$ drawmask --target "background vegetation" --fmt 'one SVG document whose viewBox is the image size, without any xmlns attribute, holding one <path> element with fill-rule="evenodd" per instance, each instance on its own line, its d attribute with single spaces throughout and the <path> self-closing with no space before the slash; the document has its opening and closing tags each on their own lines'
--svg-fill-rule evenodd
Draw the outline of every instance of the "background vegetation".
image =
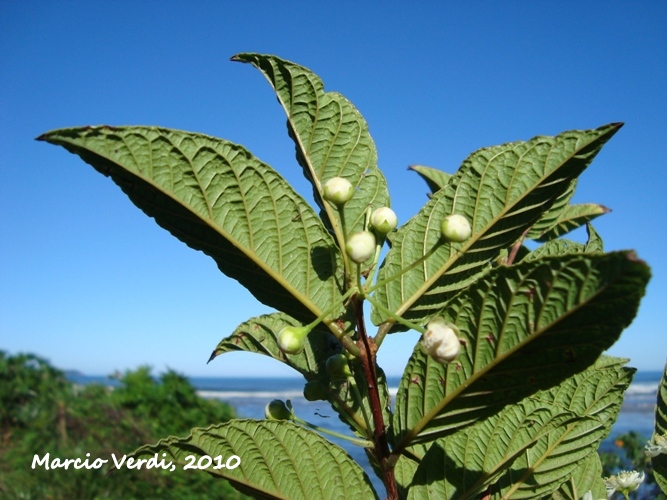
<svg viewBox="0 0 667 500">
<path fill-rule="evenodd" d="M 179 498 L 215 498 L 235 499 L 244 497 L 225 482 L 213 482 L 213 478 L 204 472 L 178 469 L 173 472 L 150 470 L 129 470 L 124 468 L 107 476 L 112 453 L 119 457 L 128 454 L 141 445 L 169 435 L 187 435 L 192 428 L 227 421 L 234 417 L 233 408 L 222 402 L 200 398 L 186 378 L 173 371 L 165 372 L 156 381 L 148 367 L 126 372 L 120 379 L 120 387 L 112 390 L 101 385 L 77 386 L 68 381 L 64 373 L 51 366 L 47 361 L 31 354 L 8 355 L 0 350 L 0 498 Z M 96 457 L 110 461 L 99 470 L 45 470 L 41 467 L 30 469 L 35 452 L 41 457 L 48 452 L 52 458 L 85 458 L 89 452 L 91 464 Z"/>
</svg>

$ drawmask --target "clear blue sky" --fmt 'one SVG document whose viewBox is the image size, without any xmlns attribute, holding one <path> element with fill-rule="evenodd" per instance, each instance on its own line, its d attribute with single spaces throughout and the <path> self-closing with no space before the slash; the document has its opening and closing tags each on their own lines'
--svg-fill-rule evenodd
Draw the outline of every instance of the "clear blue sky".
<svg viewBox="0 0 667 500">
<path fill-rule="evenodd" d="M 610 353 L 627 357 L 640 369 L 662 369 L 667 355 L 667 268 L 665 264 L 667 196 L 667 2 L 637 2 L 329 2 L 204 2 L 46 2 L 0 2 L 0 316 L 0 350 L 37 352 L 62 368 L 100 375 L 149 363 L 159 372 L 169 366 L 192 376 L 290 375 L 291 371 L 264 357 L 231 353 L 205 365 L 214 345 L 244 320 L 269 311 L 234 281 L 220 274 L 212 260 L 180 243 L 132 205 L 113 183 L 62 149 L 32 140 L 49 129 L 90 124 L 158 125 L 207 133 L 240 143 L 274 167 L 307 196 L 310 190 L 294 158 L 294 148 L 286 132 L 284 115 L 264 78 L 250 66 L 229 62 L 229 56 L 242 51 L 272 53 L 307 66 L 322 77 L 327 89 L 344 93 L 366 117 L 379 152 L 379 162 L 388 179 L 393 206 L 404 223 L 426 200 L 426 185 L 405 167 L 415 162 L 454 171 L 471 151 L 486 146 L 618 121 L 626 123 L 581 178 L 575 202 L 599 202 L 614 210 L 596 222 L 608 250 L 634 248 L 652 267 L 654 276 L 637 318 Z M 401 333 L 384 342 L 379 361 L 390 375 L 400 373 L 418 335 Z"/>
</svg>

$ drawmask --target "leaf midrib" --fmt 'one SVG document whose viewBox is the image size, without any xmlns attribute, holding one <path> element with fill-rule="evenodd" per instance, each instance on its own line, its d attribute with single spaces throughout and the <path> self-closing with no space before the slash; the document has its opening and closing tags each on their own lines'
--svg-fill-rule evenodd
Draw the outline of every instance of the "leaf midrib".
<svg viewBox="0 0 667 500">
<path fill-rule="evenodd" d="M 322 206 L 326 212 L 333 229 L 340 248 L 344 248 L 345 238 L 340 227 L 330 204 L 325 201 L 322 196 L 322 189 L 319 177 L 315 170 L 309 153 L 302 141 L 301 135 L 298 131 L 292 118 L 292 108 L 287 106 L 280 93 L 267 74 L 261 67 L 256 66 L 260 72 L 272 87 L 281 106 L 287 115 L 288 122 L 294 133 L 294 137 L 307 164 Z M 311 82 L 310 78 L 307 79 L 316 96 L 315 102 L 316 106 L 316 116 L 311 127 L 311 140 L 314 135 L 312 132 L 318 120 L 320 108 L 320 104 L 315 87 Z M 290 78 L 290 93 L 294 96 L 294 77 Z M 346 252 L 342 252 L 343 257 L 345 264 L 345 269 L 349 269 Z"/>
<path fill-rule="evenodd" d="M 456 253 L 452 256 L 430 277 L 404 302 L 395 313 L 397 316 L 401 316 L 423 295 L 434 285 L 437 281 L 458 259 L 463 254 L 475 243 L 481 240 L 481 238 L 471 238 L 466 244 L 462 245 Z M 554 174 L 579 153 L 583 149 L 603 137 L 599 136 L 583 145 L 578 145 L 576 150 L 555 168 L 551 172 L 543 174 L 530 190 L 525 191 L 523 195 L 517 198 L 515 202 L 510 206 L 506 205 L 498 216 L 494 218 L 477 234 L 481 235 L 485 235 L 491 227 L 504 218 L 508 212 L 533 192 L 545 180 L 550 176 Z M 394 324 L 396 320 L 389 318 L 383 322 L 382 327 L 388 329 Z M 544 142 L 538 142 L 523 153 L 517 163 L 518 164 L 528 152 L 533 150 L 540 144 Z M 425 232 L 426 235 L 431 226 L 431 216 L 429 215 Z M 458 194 L 459 185 L 457 187 L 452 198 L 452 206 L 455 202 L 457 192 Z M 485 175 L 492 160 L 488 160 L 484 171 Z M 550 144 L 549 156 L 553 150 L 554 145 Z M 495 158 L 501 154 L 506 153 L 501 151 L 492 157 Z M 403 288 L 403 280 L 401 277 L 401 291 Z M 426 260 L 423 265 L 426 271 Z M 403 249 L 403 243 L 400 248 Z"/>
<path fill-rule="evenodd" d="M 309 297 L 304 295 L 260 258 L 255 252 L 245 248 L 237 239 L 233 237 L 223 228 L 217 225 L 211 216 L 209 200 L 193 167 L 191 170 L 196 178 L 198 187 L 209 208 L 209 217 L 204 218 L 190 207 L 155 183 L 138 170 L 128 170 L 106 154 L 92 150 L 87 147 L 78 145 L 74 142 L 60 137 L 58 141 L 66 142 L 77 149 L 84 149 L 94 155 L 99 156 L 112 164 L 117 168 L 122 170 L 146 183 L 152 188 L 173 201 L 196 217 L 201 220 L 213 231 L 221 235 L 236 248 L 276 281 L 289 293 L 310 310 L 317 318 L 321 313 L 319 307 L 311 301 Z M 186 158 L 186 154 L 168 137 L 161 135 L 160 137 L 166 140 Z M 123 136 L 123 142 L 130 152 L 136 164 L 136 158 L 133 151 L 126 143 Z M 244 208 L 247 215 L 246 195 L 242 193 Z M 247 222 L 249 229 L 250 240 L 252 241 L 251 223 L 248 218 Z M 153 155 L 151 149 L 150 161 L 152 174 L 153 168 Z M 330 322 L 326 322 L 330 328 L 335 329 Z M 220 153 L 213 149 L 216 155 L 223 157 Z M 154 141 L 146 137 L 146 140 L 152 144 Z M 275 198 L 271 196 L 272 202 L 275 206 Z M 170 179 L 173 185 L 173 176 L 170 175 Z M 191 160 L 187 160 L 192 168 Z M 105 131 L 101 130 L 105 135 Z"/>
<path fill-rule="evenodd" d="M 422 430 L 426 427 L 431 420 L 435 419 L 438 415 L 449 403 L 477 381 L 489 371 L 497 366 L 521 349 L 535 340 L 541 337 L 544 332 L 549 330 L 572 314 L 579 310 L 612 286 L 625 275 L 625 272 L 619 272 L 613 280 L 606 281 L 605 285 L 597 290 L 584 301 L 579 303 L 573 308 L 558 316 L 556 320 L 546 325 L 539 330 L 535 330 L 532 334 L 494 360 L 481 370 L 472 374 L 469 378 L 451 393 L 446 396 L 425 415 L 408 432 L 401 440 L 397 448 L 401 450 L 407 448 L 412 440 L 419 435 Z M 405 411 L 409 409 L 406 406 Z"/>
</svg>

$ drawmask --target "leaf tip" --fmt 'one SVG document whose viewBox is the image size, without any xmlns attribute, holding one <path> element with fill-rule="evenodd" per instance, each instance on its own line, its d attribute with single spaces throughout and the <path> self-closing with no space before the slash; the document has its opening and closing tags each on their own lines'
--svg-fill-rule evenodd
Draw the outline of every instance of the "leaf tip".
<svg viewBox="0 0 667 500">
<path fill-rule="evenodd" d="M 630 262 L 637 263 L 642 265 L 647 266 L 647 263 L 643 260 L 639 258 L 635 250 L 631 250 L 627 252 L 626 252 L 625 256 Z"/>
<path fill-rule="evenodd" d="M 213 359 L 215 359 L 217 356 L 217 348 L 215 351 L 214 349 L 210 356 L 207 362 L 208 365 Z"/>
<path fill-rule="evenodd" d="M 235 62 L 241 62 L 243 63 L 250 62 L 250 57 L 254 54 L 241 52 L 234 55 L 230 58 L 230 61 Z"/>
</svg>

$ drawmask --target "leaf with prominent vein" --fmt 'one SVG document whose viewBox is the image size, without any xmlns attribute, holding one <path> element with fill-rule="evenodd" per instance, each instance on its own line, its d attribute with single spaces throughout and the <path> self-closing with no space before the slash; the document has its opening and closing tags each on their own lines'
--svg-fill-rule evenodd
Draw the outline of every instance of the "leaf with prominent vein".
<svg viewBox="0 0 667 500">
<path fill-rule="evenodd" d="M 357 109 L 343 96 L 334 92 L 325 92 L 322 80 L 308 69 L 294 63 L 269 55 L 243 53 L 233 56 L 232 60 L 251 64 L 262 72 L 276 92 L 278 100 L 287 114 L 289 135 L 295 142 L 297 159 L 307 179 L 313 184 L 314 198 L 322 210 L 323 219 L 335 230 L 339 243 L 343 247 L 343 238 L 338 211 L 333 206 L 322 199 L 322 183 L 333 177 L 343 177 L 350 181 L 356 190 L 354 196 L 343 206 L 347 231 L 362 230 L 364 215 L 369 205 L 375 208 L 389 206 L 389 197 L 385 177 L 377 166 L 377 153 L 375 145 L 368 131 L 368 125 Z"/>
<path fill-rule="evenodd" d="M 525 237 L 531 240 L 540 236 L 540 235 L 554 226 L 556 222 L 563 212 L 568 207 L 576 189 L 578 180 L 574 179 L 570 184 L 565 192 L 558 197 L 554 203 L 530 229 Z"/>
<path fill-rule="evenodd" d="M 371 416 L 367 385 L 360 366 L 357 361 L 350 361 L 364 406 L 363 410 L 359 405 L 358 399 L 347 381 L 331 382 L 325 368 L 327 359 L 333 355 L 342 352 L 342 346 L 330 332 L 321 325 L 314 328 L 304 340 L 304 348 L 301 353 L 293 355 L 283 353 L 278 346 L 277 335 L 284 326 L 302 326 L 300 322 L 283 313 L 274 313 L 253 318 L 237 327 L 231 335 L 223 339 L 214 350 L 208 362 L 224 353 L 237 351 L 254 352 L 268 356 L 293 368 L 303 375 L 307 381 L 318 381 L 325 387 L 329 387 L 329 401 L 341 420 L 360 436 L 369 438 L 368 428 L 364 414 Z M 378 366 L 378 388 L 386 422 L 390 420 L 389 404 L 390 398 L 384 373 Z"/>
<path fill-rule="evenodd" d="M 279 174 L 238 145 L 211 136 L 153 127 L 113 127 L 101 126 L 58 130 L 42 135 L 38 139 L 62 146 L 114 180 L 134 203 L 164 228 L 191 247 L 202 251 L 213 258 L 222 272 L 237 280 L 262 302 L 301 320 L 310 321 L 341 298 L 342 276 L 336 274 L 342 267 L 341 254 L 327 230 L 312 209 Z M 334 317 L 342 313 L 342 309 L 333 313 Z M 328 320 L 333 331 L 338 329 Z"/>
<path fill-rule="evenodd" d="M 256 498 L 293 500 L 371 498 L 378 498 L 367 475 L 355 461 L 341 448 L 313 432 L 287 421 L 232 420 L 232 421 L 207 428 L 196 428 L 185 438 L 170 437 L 155 444 L 142 446 L 129 456 L 136 458 L 149 459 L 157 454 L 165 463 L 172 462 L 179 468 L 191 462 L 187 457 L 192 455 L 195 466 L 202 457 L 221 457 L 223 466 L 230 457 L 236 456 L 240 459 L 237 468 L 224 467 L 217 469 L 215 461 L 205 470 L 210 474 L 227 480 L 237 489 Z"/>
<path fill-rule="evenodd" d="M 528 399 L 514 405 L 508 406 L 501 412 L 463 431 L 438 440 L 430 446 L 415 472 L 414 478 L 407 499 L 436 498 L 474 498 L 484 492 L 522 454 L 532 447 L 541 438 L 553 429 L 565 425 L 577 417 L 573 414 L 561 408 L 550 406 L 540 401 Z"/>
<path fill-rule="evenodd" d="M 563 238 L 558 238 L 547 242 L 528 254 L 521 258 L 521 261 L 531 261 L 538 260 L 544 257 L 562 256 L 576 254 L 599 254 L 603 253 L 603 242 L 600 236 L 589 222 L 587 226 L 588 239 L 586 245 Z"/>
<path fill-rule="evenodd" d="M 553 204 L 530 229 L 526 236 L 527 239 L 535 239 L 554 226 L 555 226 L 558 219 L 566 208 L 569 206 L 569 203 L 573 197 L 577 186 L 578 180 L 574 179 L 570 184 L 565 192 L 556 199 Z"/>
<path fill-rule="evenodd" d="M 561 236 L 585 224 L 602 215 L 612 211 L 603 205 L 595 204 L 574 204 L 566 207 L 562 212 L 555 222 L 553 226 L 534 236 L 528 235 L 529 238 L 542 242 L 552 240 Z"/>
<path fill-rule="evenodd" d="M 591 365 L 603 351 L 613 344 L 635 315 L 650 275 L 649 268 L 630 251 L 603 255 L 574 255 L 522 263 L 509 267 L 499 267 L 481 278 L 467 290 L 450 301 L 439 315 L 459 328 L 462 345 L 461 353 L 455 361 L 442 365 L 423 353 L 419 345 L 415 349 L 400 383 L 393 426 L 399 450 L 415 442 L 432 441 L 492 414 L 508 403 L 515 402 L 541 389 L 547 389 Z"/>
<path fill-rule="evenodd" d="M 658 435 L 667 436 L 667 366 L 666 366 L 659 386 L 657 398 L 657 404 L 655 410 L 655 426 L 654 435 Z M 667 494 L 667 453 L 662 453 L 651 459 L 654 470 L 654 474 L 656 481 L 664 493 Z"/>
<path fill-rule="evenodd" d="M 413 478 L 421 461 L 411 457 L 409 457 L 404 454 L 400 456 L 394 469 L 394 473 L 399 495 L 399 499 L 403 500 L 407 499 L 411 485 L 413 484 Z M 424 445 L 424 455 L 428 449 L 428 448 Z"/>
<path fill-rule="evenodd" d="M 547 391 L 540 391 L 472 426 L 433 443 L 418 463 L 408 498 L 474 498 L 500 479 L 505 493 L 508 485 L 521 486 L 514 495 L 522 495 L 527 490 L 526 498 L 545 498 L 545 490 L 554 491 L 569 477 L 576 479 L 576 485 L 584 492 L 593 488 L 595 477 L 600 482 L 600 474 L 591 475 L 590 458 L 599 460 L 596 450 L 599 443 L 608 433 L 621 405 L 623 392 L 629 385 L 633 371 L 622 367 L 624 360 L 602 357 L 594 366 Z M 538 492 L 533 484 L 539 484 L 542 489 Z M 526 464 L 526 457 L 531 457 L 531 464 Z M 495 486 L 491 489 L 497 492 L 499 487 Z"/>
<path fill-rule="evenodd" d="M 211 355 L 209 362 L 221 354 L 236 351 L 253 352 L 265 355 L 284 363 L 298 371 L 308 380 L 314 380 L 324 373 L 326 360 L 331 356 L 342 351 L 342 346 L 329 331 L 320 324 L 312 330 L 304 340 L 304 348 L 301 353 L 292 355 L 284 353 L 278 346 L 277 335 L 286 326 L 303 326 L 300 322 L 283 313 L 274 313 L 253 318 L 239 325 L 231 335 L 221 340 Z"/>
<path fill-rule="evenodd" d="M 580 462 L 572 473 L 570 477 L 554 494 L 552 500 L 581 500 L 583 496 L 586 492 L 591 491 L 594 499 L 601 499 L 607 497 L 606 489 L 602 477 L 603 469 L 598 453 L 591 453 L 587 458 Z"/>
<path fill-rule="evenodd" d="M 594 228 L 591 223 L 587 223 L 586 226 L 588 237 L 587 243 L 584 248 L 584 253 L 603 253 L 604 249 L 603 241 L 601 237 Z"/>
<path fill-rule="evenodd" d="M 615 123 L 594 130 L 565 132 L 555 137 L 537 137 L 527 142 L 517 142 L 480 150 L 470 156 L 442 190 L 437 192 L 420 212 L 397 231 L 378 278 L 379 282 L 396 275 L 431 251 L 435 245 L 440 245 L 424 262 L 378 288 L 376 298 L 387 309 L 414 322 L 426 322 L 458 290 L 476 280 L 503 251 L 519 239 L 553 204 L 555 200 L 569 189 L 572 183 L 591 162 L 602 147 L 622 125 Z M 471 221 L 472 235 L 465 243 L 441 243 L 440 224 L 444 217 L 453 213 L 463 215 Z M 384 323 L 380 331 L 387 331 L 393 326 L 394 320 L 374 309 L 372 319 L 377 324 Z"/>
<path fill-rule="evenodd" d="M 522 260 L 522 262 L 536 261 L 546 257 L 552 257 L 586 253 L 585 250 L 585 245 L 563 238 L 559 238 L 545 243 L 526 255 Z"/>
<path fill-rule="evenodd" d="M 580 465 L 587 467 L 589 457 L 598 457 L 597 450 L 602 440 L 606 438 L 618 416 L 623 399 L 623 394 L 630 384 L 635 370 L 621 367 L 627 360 L 606 357 L 602 357 L 594 367 L 570 378 L 556 388 L 537 395 L 544 403 L 566 408 L 578 416 L 585 418 L 554 429 L 518 458 L 497 485 L 496 498 L 530 499 L 543 498 L 552 494 L 575 473 Z M 587 481 L 581 488 L 583 494 L 594 486 L 595 479 L 589 476 Z"/>
<path fill-rule="evenodd" d="M 412 165 L 407 168 L 414 171 L 426 182 L 431 194 L 436 192 L 446 185 L 451 176 L 452 175 L 440 170 L 430 167 L 419 165 Z"/>
</svg>

